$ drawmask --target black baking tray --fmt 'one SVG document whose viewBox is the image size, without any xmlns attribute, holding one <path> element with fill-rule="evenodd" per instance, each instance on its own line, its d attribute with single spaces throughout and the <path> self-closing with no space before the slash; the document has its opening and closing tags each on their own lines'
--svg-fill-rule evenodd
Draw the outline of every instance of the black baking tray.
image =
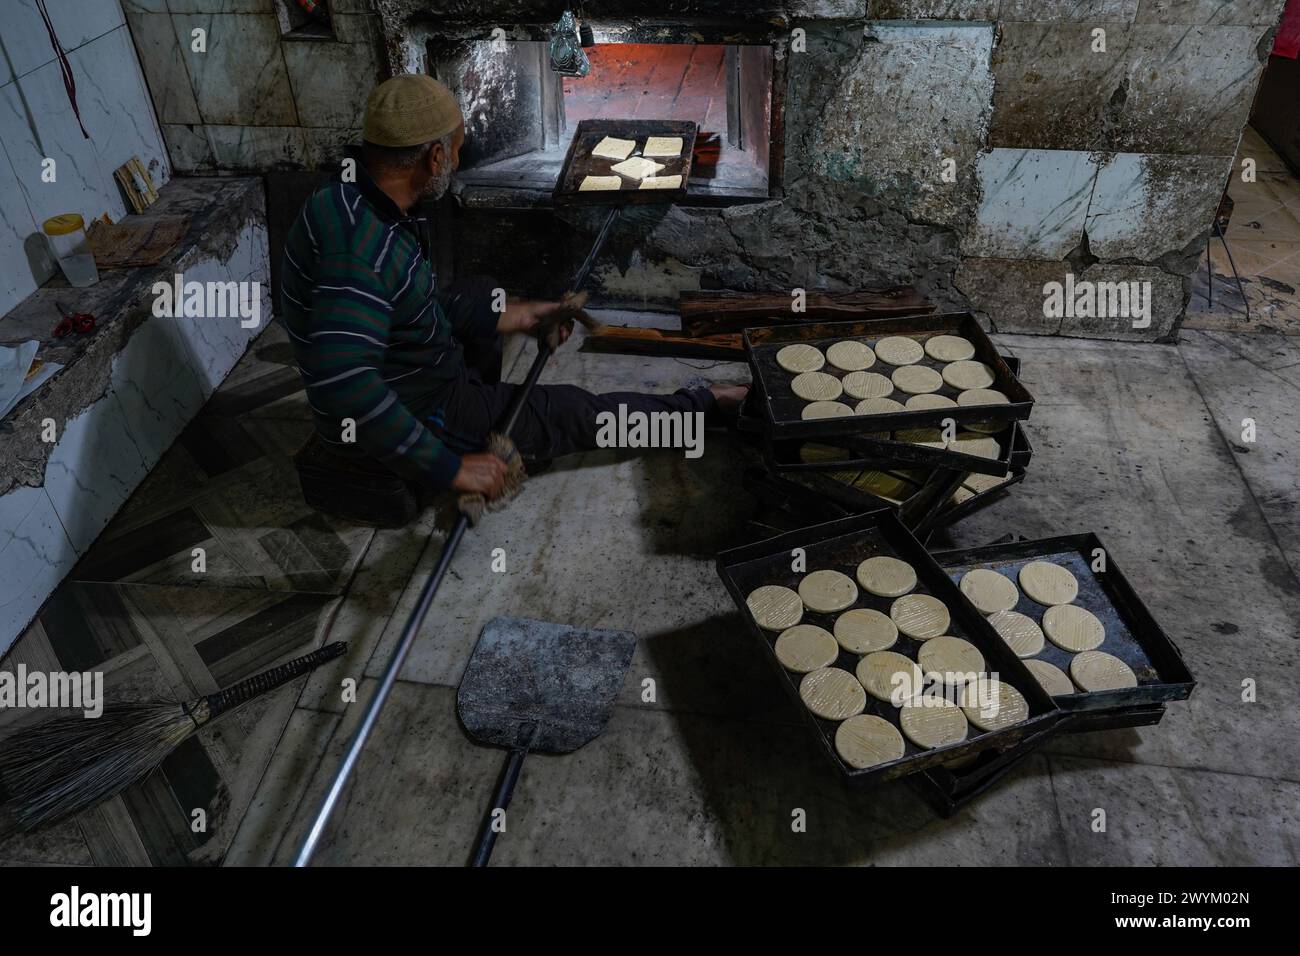
<svg viewBox="0 0 1300 956">
<path fill-rule="evenodd" d="M 995 439 L 999 450 L 998 458 L 988 458 L 901 441 L 869 438 L 857 435 L 823 440 L 824 444 L 844 446 L 847 453 L 844 458 L 806 462 L 800 458 L 799 449 L 808 441 L 796 440 L 766 440 L 763 445 L 763 453 L 770 467 L 784 471 L 807 470 L 815 471 L 878 468 L 891 466 L 901 468 L 938 468 L 1003 477 L 1011 472 L 1017 456 L 1017 443 L 1022 451 L 1027 445 L 1022 426 L 1017 422 L 998 434 L 979 436 Z"/>
<path fill-rule="evenodd" d="M 1055 725 L 1062 712 L 992 629 L 892 511 L 883 509 L 806 528 L 723 552 L 717 557 L 717 570 L 749 630 L 758 640 L 817 741 L 847 784 L 864 785 L 904 776 L 946 761 L 992 748 L 1008 748 Z M 978 731 L 974 726 L 964 742 L 924 751 L 905 739 L 905 753 L 900 759 L 859 771 L 842 762 L 832 743 L 837 722 L 818 719 L 803 703 L 797 690 L 802 676 L 790 674 L 779 663 L 773 649 L 776 636 L 760 629 L 748 611 L 745 597 L 759 586 L 773 584 L 795 587 L 801 574 L 791 570 L 791 550 L 804 549 L 807 570 L 835 569 L 854 577 L 858 564 L 868 557 L 887 553 L 908 562 L 919 576 L 915 593 L 928 593 L 945 602 L 953 619 L 948 633 L 971 641 L 985 657 L 987 669 L 1020 691 L 1029 705 L 1030 717 L 1017 725 L 992 732 Z M 868 695 L 866 713 L 881 716 L 897 726 L 897 709 Z M 860 592 L 854 607 L 873 607 L 887 613 L 891 601 Z M 901 636 L 893 649 L 915 660 L 920 642 Z M 832 630 L 835 616 L 806 612 L 802 621 Z M 836 665 L 853 673 L 859 656 L 842 651 Z"/>
<path fill-rule="evenodd" d="M 934 557 L 956 581 L 967 569 L 986 568 L 1001 572 L 1017 583 L 1019 568 L 1032 560 L 1047 560 L 1070 569 L 1079 583 L 1079 594 L 1074 603 L 1096 614 L 1107 632 L 1099 649 L 1120 658 L 1134 670 L 1139 682 L 1136 688 L 1072 694 L 1055 698 L 1060 708 L 1068 713 L 1144 707 L 1189 697 L 1196 683 L 1176 645 L 1163 631 L 1121 571 L 1113 555 L 1094 533 L 1086 533 L 1035 540 L 1006 543 L 971 549 L 940 552 Z M 1035 656 L 1055 665 L 1068 674 L 1071 654 L 1046 640 L 1044 650 Z M 1016 609 L 1040 623 L 1045 607 L 1028 598 L 1022 591 Z M 1093 572 L 1092 563 L 1098 551 L 1105 554 L 1105 572 Z"/>
<path fill-rule="evenodd" d="M 553 194 L 553 201 L 556 206 L 575 205 L 614 205 L 677 202 L 686 197 L 698 127 L 695 121 L 587 119 L 578 123 L 566 154 Z M 637 145 L 628 158 L 640 157 L 646 136 L 675 136 L 683 138 L 683 152 L 678 158 L 655 158 L 666 166 L 656 176 L 682 175 L 681 186 L 677 189 L 644 190 L 637 188 L 636 182 L 623 176 L 624 188 L 618 190 L 579 192 L 579 186 L 586 175 L 620 175 L 611 171 L 610 166 L 621 161 L 591 156 L 592 149 L 607 135 L 619 138 L 637 140 Z"/>
<path fill-rule="evenodd" d="M 989 790 L 1022 763 L 1040 741 L 1031 739 L 1024 747 L 1011 755 L 990 751 L 969 765 L 958 768 L 942 765 L 919 772 L 907 778 L 908 782 L 942 816 L 949 817 Z M 1157 725 L 1164 716 L 1166 704 L 1111 711 L 1097 711 L 1068 714 L 1043 738 L 1042 743 L 1057 733 L 1077 733 Z"/>
<path fill-rule="evenodd" d="M 917 486 L 917 491 L 899 504 L 838 481 L 825 472 L 807 472 L 786 476 L 764 469 L 748 469 L 742 479 L 745 487 L 768 504 L 805 519 L 805 523 L 820 523 L 838 518 L 884 509 L 893 510 L 908 529 L 915 531 L 918 525 L 934 512 L 936 503 L 951 493 L 951 480 L 947 474 L 936 470 Z"/>
<path fill-rule="evenodd" d="M 997 351 L 972 314 L 967 312 L 831 323 L 812 323 L 744 329 L 742 338 L 755 385 L 760 389 L 760 410 L 766 433 L 770 438 L 824 438 L 939 426 L 948 418 L 958 424 L 1029 419 L 1034 400 Z M 799 416 L 807 402 L 795 395 L 789 386 L 793 376 L 776 364 L 776 353 L 787 344 L 802 343 L 825 348 L 838 341 L 852 338 L 872 342 L 890 335 L 903 335 L 923 340 L 937 334 L 956 334 L 968 338 L 976 348 L 975 359 L 988 364 L 995 374 L 993 387 L 1009 397 L 1009 404 L 909 411 L 805 421 Z M 943 364 L 926 356 L 919 364 L 941 371 Z M 938 393 L 954 399 L 960 392 L 945 384 Z M 823 370 L 840 378 L 843 374 L 827 365 Z"/>
</svg>

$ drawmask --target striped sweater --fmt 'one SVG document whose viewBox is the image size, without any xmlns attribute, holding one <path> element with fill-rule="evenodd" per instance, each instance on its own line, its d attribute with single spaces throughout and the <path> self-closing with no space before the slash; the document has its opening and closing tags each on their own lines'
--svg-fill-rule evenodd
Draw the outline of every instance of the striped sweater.
<svg viewBox="0 0 1300 956">
<path fill-rule="evenodd" d="M 378 459 L 401 476 L 440 490 L 449 486 L 460 466 L 459 456 L 444 445 L 412 410 L 427 408 L 442 389 L 465 372 L 459 339 L 482 338 L 495 334 L 495 327 L 454 328 L 436 294 L 425 219 L 405 216 L 366 174 L 354 150 L 350 155 L 358 159 L 356 184 L 334 178 L 309 198 L 286 237 L 281 276 L 281 315 L 295 353 L 319 435 L 341 454 Z"/>
</svg>

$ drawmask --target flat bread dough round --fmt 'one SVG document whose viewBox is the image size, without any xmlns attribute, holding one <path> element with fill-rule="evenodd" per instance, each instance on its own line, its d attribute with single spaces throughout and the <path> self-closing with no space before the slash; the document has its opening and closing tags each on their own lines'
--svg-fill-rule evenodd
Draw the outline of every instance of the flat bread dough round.
<svg viewBox="0 0 1300 956">
<path fill-rule="evenodd" d="M 1074 601 L 1078 593 L 1078 582 L 1069 570 L 1058 565 L 1044 561 L 1035 561 L 1025 564 L 1020 570 L 1018 576 L 1020 587 L 1028 597 L 1037 602 L 1049 606 L 1069 604 Z"/>
<path fill-rule="evenodd" d="M 919 666 L 908 657 L 893 651 L 880 651 L 868 654 L 859 661 L 855 671 L 857 679 L 865 690 L 875 699 L 898 706 L 920 694 L 923 688 L 923 675 Z"/>
<path fill-rule="evenodd" d="M 834 613 L 848 608 L 857 600 L 858 588 L 852 578 L 838 571 L 832 570 L 818 570 L 805 575 L 800 581 L 798 587 L 798 595 L 806 607 L 812 611 L 824 613 Z"/>
<path fill-rule="evenodd" d="M 997 461 L 1001 456 L 1001 448 L 996 439 L 988 437 L 975 437 L 971 432 L 963 432 L 947 445 L 949 450 L 960 453 Z"/>
<path fill-rule="evenodd" d="M 926 640 L 946 634 L 950 621 L 950 615 L 946 605 L 940 600 L 927 594 L 908 594 L 895 600 L 890 609 L 890 616 L 901 633 L 918 640 Z"/>
<path fill-rule="evenodd" d="M 832 667 L 825 667 L 808 673 L 802 678 L 799 688 L 800 695 L 806 706 L 817 716 L 829 720 L 841 721 L 861 713 L 867 704 L 865 691 L 854 675 L 843 669 Z"/>
<path fill-rule="evenodd" d="M 913 365 L 921 361 L 925 356 L 925 350 L 919 342 L 912 338 L 901 336 L 891 336 L 883 338 L 876 342 L 874 349 L 877 358 L 890 365 L 899 366 Z"/>
<path fill-rule="evenodd" d="M 908 365 L 895 368 L 891 375 L 891 382 L 902 392 L 913 395 L 930 393 L 938 391 L 944 384 L 942 376 L 932 368 L 920 365 Z"/>
<path fill-rule="evenodd" d="M 967 715 L 947 698 L 935 696 L 917 698 L 903 704 L 899 712 L 900 725 L 904 734 L 916 746 L 926 749 L 931 749 L 963 741 L 968 735 Z"/>
<path fill-rule="evenodd" d="M 1023 721 L 1029 717 L 1028 703 L 1017 689 L 1002 681 L 987 678 L 966 686 L 961 708 L 972 725 L 984 731 L 996 731 Z"/>
<path fill-rule="evenodd" d="M 987 388 L 995 382 L 995 376 L 993 370 L 984 363 L 976 361 L 958 361 L 947 364 L 943 370 L 942 377 L 945 382 L 954 388 L 962 390 L 969 390 Z"/>
<path fill-rule="evenodd" d="M 1029 658 L 1041 652 L 1045 643 L 1043 631 L 1033 619 L 1026 615 L 1013 610 L 1003 610 L 988 615 L 988 621 L 1011 650 L 1020 658 Z"/>
<path fill-rule="evenodd" d="M 926 339 L 926 354 L 938 362 L 965 362 L 966 359 L 975 359 L 975 343 L 966 338 L 959 336 L 932 336 Z"/>
<path fill-rule="evenodd" d="M 939 675 L 946 685 L 963 685 L 982 673 L 985 668 L 985 658 L 976 646 L 965 640 L 945 634 L 926 641 L 919 650 L 917 660 L 925 675 Z"/>
<path fill-rule="evenodd" d="M 1070 662 L 1070 674 L 1074 682 L 1084 691 L 1092 692 L 1136 687 L 1138 683 L 1136 674 L 1125 662 L 1110 654 L 1099 651 L 1085 651 L 1076 655 Z"/>
<path fill-rule="evenodd" d="M 1030 673 L 1044 690 L 1053 697 L 1070 695 L 1076 693 L 1075 687 L 1065 672 L 1049 662 L 1036 659 L 1031 659 L 1024 662 Z"/>
<path fill-rule="evenodd" d="M 867 608 L 855 608 L 846 611 L 837 618 L 834 624 L 834 638 L 842 648 L 852 653 L 866 654 L 887 649 L 896 643 L 898 635 L 897 628 L 889 617 L 878 610 Z"/>
<path fill-rule="evenodd" d="M 963 427 L 971 431 L 989 435 L 998 435 L 1004 431 L 1009 427 L 1007 422 L 989 421 L 984 422 L 971 422 L 963 423 Z"/>
<path fill-rule="evenodd" d="M 855 410 L 856 415 L 869 415 L 886 414 L 905 411 L 904 405 L 892 399 L 880 397 L 865 399 L 858 403 Z"/>
<path fill-rule="evenodd" d="M 784 586 L 769 585 L 760 587 L 749 594 L 746 600 L 747 607 L 761 629 L 772 631 L 783 631 L 799 623 L 803 614 L 803 604 L 797 592 Z"/>
<path fill-rule="evenodd" d="M 845 762 L 855 769 L 864 769 L 901 758 L 905 751 L 905 744 L 899 731 L 885 719 L 871 715 L 858 715 L 847 719 L 837 727 L 835 735 L 836 751 Z"/>
<path fill-rule="evenodd" d="M 846 404 L 836 401 L 815 401 L 805 406 L 801 413 L 801 420 L 814 420 L 839 417 L 851 417 L 854 413 L 853 408 Z"/>
<path fill-rule="evenodd" d="M 869 369 L 875 362 L 875 353 L 866 343 L 850 340 L 833 343 L 826 351 L 826 359 L 835 367 L 847 372 Z"/>
<path fill-rule="evenodd" d="M 893 391 L 893 385 L 889 378 L 876 372 L 856 371 L 845 375 L 841 383 L 844 392 L 852 398 L 861 400 L 885 397 Z"/>
<path fill-rule="evenodd" d="M 821 351 L 815 347 L 807 344 L 799 343 L 785 346 L 778 351 L 776 355 L 777 364 L 783 369 L 796 375 L 820 370 L 824 365 L 826 360 Z"/>
<path fill-rule="evenodd" d="M 1105 628 L 1101 621 L 1089 611 L 1076 605 L 1064 604 L 1048 608 L 1043 616 L 1042 627 L 1048 639 L 1058 647 L 1075 653 L 1094 650 L 1104 642 Z"/>
<path fill-rule="evenodd" d="M 791 381 L 791 388 L 796 396 L 809 401 L 831 401 L 839 398 L 843 391 L 840 380 L 834 376 L 824 372 L 811 371 L 796 375 Z"/>
<path fill-rule="evenodd" d="M 890 556 L 876 556 L 865 560 L 859 564 L 856 573 L 857 578 L 862 587 L 871 594 L 881 597 L 895 598 L 908 594 L 916 587 L 918 579 L 915 570 L 906 562 Z"/>
<path fill-rule="evenodd" d="M 946 334 L 932 336 L 926 340 L 924 346 L 926 353 L 936 360 L 944 362 L 952 362 L 972 359 L 975 354 L 975 345 L 962 336 Z"/>
<path fill-rule="evenodd" d="M 774 650 L 778 660 L 787 670 L 803 674 L 833 664 L 839 654 L 839 645 L 834 637 L 821 627 L 809 624 L 798 624 L 780 633 L 775 643 Z"/>
<path fill-rule="evenodd" d="M 1064 604 L 1051 607 L 1043 614 L 1042 627 L 1047 638 L 1058 647 L 1074 653 L 1093 650 L 1105 641 L 1105 629 L 1103 623 L 1091 612 L 1077 605 Z"/>
<path fill-rule="evenodd" d="M 942 395 L 930 393 L 913 394 L 907 399 L 905 406 L 907 410 L 927 410 L 944 409 L 956 407 L 956 403 L 951 399 Z"/>
<path fill-rule="evenodd" d="M 982 614 L 988 615 L 1001 611 L 1006 611 L 1015 607 L 1019 600 L 1019 592 L 1014 583 L 999 572 L 983 568 L 977 568 L 966 572 L 960 580 L 960 590 Z"/>
<path fill-rule="evenodd" d="M 957 404 L 964 407 L 1005 404 L 1009 404 L 1010 400 L 1003 392 L 988 388 L 975 388 L 962 391 L 957 398 Z"/>
</svg>

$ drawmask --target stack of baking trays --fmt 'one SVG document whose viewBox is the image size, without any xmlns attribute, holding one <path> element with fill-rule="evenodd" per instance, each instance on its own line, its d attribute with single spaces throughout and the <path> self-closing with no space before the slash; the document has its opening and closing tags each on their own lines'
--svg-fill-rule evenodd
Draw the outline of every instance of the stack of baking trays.
<svg viewBox="0 0 1300 956">
<path fill-rule="evenodd" d="M 761 441 L 765 468 L 751 470 L 746 479 L 764 502 L 765 539 L 719 555 L 717 569 L 746 623 L 795 700 L 817 745 L 847 783 L 858 785 L 904 777 L 945 816 L 981 794 L 1054 734 L 1156 724 L 1170 700 L 1187 699 L 1195 684 L 1177 648 L 1159 627 L 1098 537 L 1088 534 L 931 553 L 924 543 L 934 530 L 958 520 L 1023 478 L 1031 450 L 1023 428 L 1033 400 L 1017 379 L 1018 363 L 998 354 L 971 315 L 958 314 L 747 330 L 744 337 L 755 385 L 742 425 Z"/>
<path fill-rule="evenodd" d="M 760 442 L 764 465 L 745 474 L 746 485 L 768 506 L 759 522 L 779 529 L 806 518 L 826 518 L 890 507 L 922 540 L 993 502 L 1024 478 L 1032 452 L 1025 424 L 1034 400 L 1017 378 L 1018 360 L 999 355 L 975 319 L 966 313 L 854 322 L 810 324 L 746 330 L 743 339 L 755 386 L 740 419 L 740 428 Z"/>
</svg>

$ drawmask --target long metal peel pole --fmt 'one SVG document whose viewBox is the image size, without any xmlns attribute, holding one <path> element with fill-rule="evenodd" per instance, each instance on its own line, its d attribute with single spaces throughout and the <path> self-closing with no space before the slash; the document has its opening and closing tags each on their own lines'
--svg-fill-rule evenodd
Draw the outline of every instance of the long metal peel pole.
<svg viewBox="0 0 1300 956">
<path fill-rule="evenodd" d="M 422 589 L 413 610 L 404 627 L 397 646 L 374 693 L 371 697 L 328 791 L 321 803 L 294 862 L 295 868 L 308 866 L 336 806 L 386 702 L 460 542 L 468 527 L 468 518 L 462 514 L 458 518 L 444 544 L 436 567 Z M 538 339 L 538 352 L 521 387 L 516 392 L 498 430 L 509 437 L 553 350 L 547 343 Z M 577 291 L 587 277 L 621 207 L 611 206 L 590 252 L 574 278 L 570 291 Z"/>
</svg>

